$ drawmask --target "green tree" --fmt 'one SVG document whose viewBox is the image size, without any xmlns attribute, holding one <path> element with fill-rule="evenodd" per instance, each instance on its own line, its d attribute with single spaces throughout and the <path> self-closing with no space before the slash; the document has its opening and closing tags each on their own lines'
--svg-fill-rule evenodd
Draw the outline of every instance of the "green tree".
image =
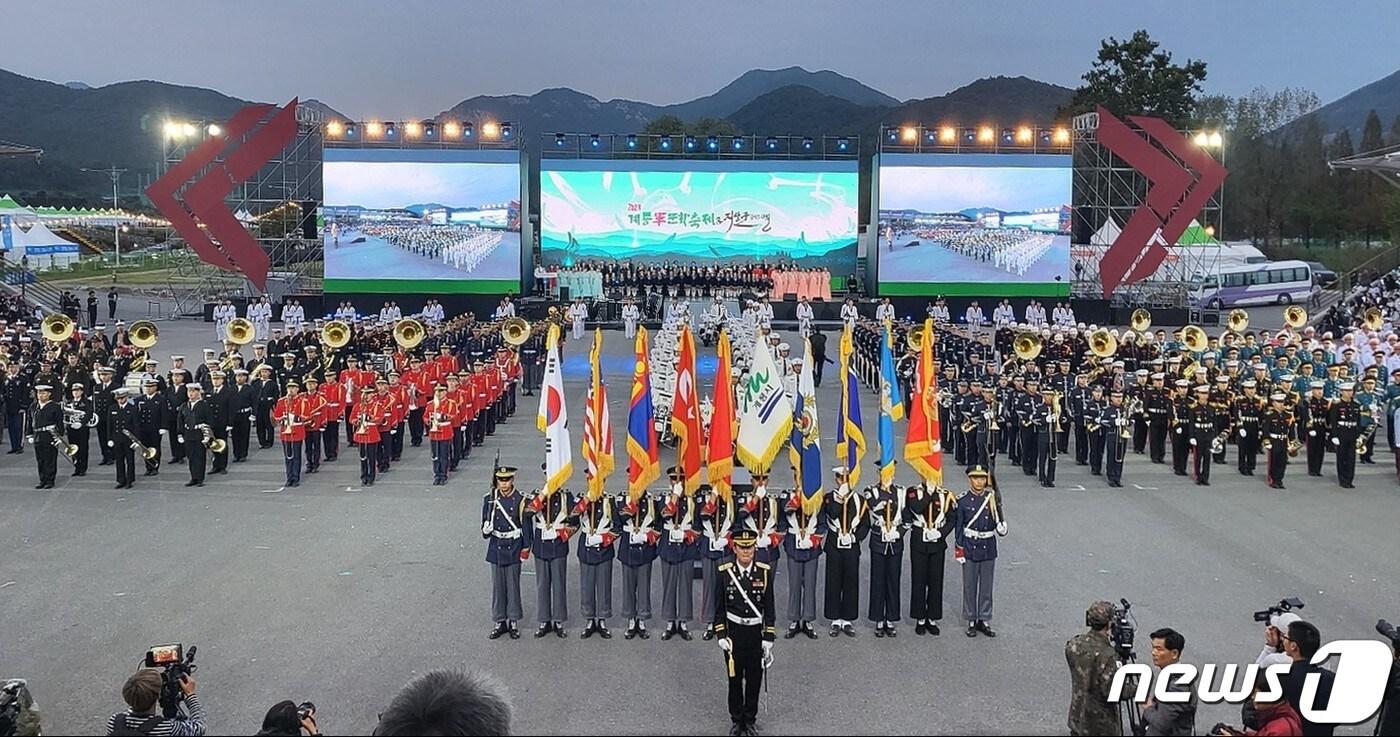
<svg viewBox="0 0 1400 737">
<path fill-rule="evenodd" d="M 1077 89 L 1067 109 L 1056 116 L 1062 118 L 1094 110 L 1096 105 L 1102 105 L 1115 115 L 1144 114 L 1159 117 L 1175 126 L 1182 127 L 1192 120 L 1197 96 L 1207 73 L 1206 62 L 1188 59 L 1184 65 L 1172 64 L 1172 53 L 1161 49 L 1159 43 L 1151 39 L 1146 30 L 1138 30 L 1130 39 L 1120 40 L 1112 37 L 1102 42 L 1095 62 L 1083 76 L 1085 84 Z"/>
<path fill-rule="evenodd" d="M 1359 151 L 1364 152 L 1374 151 L 1384 147 L 1384 141 L 1382 133 L 1382 125 L 1376 110 L 1371 109 L 1364 123 L 1361 144 Z"/>
<path fill-rule="evenodd" d="M 1385 209 L 1386 204 L 1384 195 L 1389 194 L 1387 185 L 1377 181 L 1377 176 L 1362 174 L 1353 183 L 1353 195 L 1348 208 L 1348 225 L 1351 230 L 1359 232 L 1369 248 L 1375 235 L 1388 231 Z M 1384 147 L 1381 121 L 1376 111 L 1372 109 L 1365 120 L 1359 153 L 1372 152 Z"/>
<path fill-rule="evenodd" d="M 1398 114 L 1390 127 L 1389 139 L 1388 143 L 1391 145 L 1400 145 L 1400 114 Z"/>
<path fill-rule="evenodd" d="M 721 118 L 704 117 L 692 122 L 688 123 L 673 115 L 664 115 L 647 123 L 643 128 L 642 133 L 650 135 L 664 135 L 662 134 L 705 136 L 711 135 L 730 136 L 738 134 L 738 129 L 731 121 Z"/>
</svg>

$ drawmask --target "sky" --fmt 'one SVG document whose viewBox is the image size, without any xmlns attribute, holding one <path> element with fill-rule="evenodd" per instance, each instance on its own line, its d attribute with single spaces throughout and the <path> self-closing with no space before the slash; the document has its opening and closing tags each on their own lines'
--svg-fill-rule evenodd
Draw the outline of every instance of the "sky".
<svg viewBox="0 0 1400 737">
<path fill-rule="evenodd" d="M 667 105 L 712 93 L 748 69 L 793 66 L 838 71 L 902 100 L 940 95 L 985 75 L 1020 75 L 1074 87 L 1107 35 L 1123 38 L 1144 27 L 1179 59 L 1200 58 L 1210 63 L 1206 92 L 1238 96 L 1256 87 L 1300 86 L 1315 91 L 1324 103 L 1400 69 L 1400 48 L 1393 39 L 1400 22 L 1400 3 L 1392 0 L 1231 2 L 1192 0 L 1148 3 L 1105 0 L 986 0 L 954 3 L 931 0 L 800 0 L 675 2 L 671 0 L 501 0 L 497 2 L 450 0 L 242 0 L 236 2 L 53 0 L 11 0 L 4 4 L 5 43 L 0 46 L 0 69 L 58 82 L 81 81 L 94 85 L 146 78 L 212 88 L 237 97 L 272 102 L 314 97 L 355 118 L 428 117 L 476 94 L 530 93 L 562 85 L 604 99 L 622 98 Z"/>
</svg>

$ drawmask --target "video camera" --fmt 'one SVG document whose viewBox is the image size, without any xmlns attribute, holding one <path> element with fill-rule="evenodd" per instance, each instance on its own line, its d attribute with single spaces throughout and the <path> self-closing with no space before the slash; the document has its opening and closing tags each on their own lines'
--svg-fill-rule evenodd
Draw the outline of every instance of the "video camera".
<svg viewBox="0 0 1400 737">
<path fill-rule="evenodd" d="M 1121 662 L 1129 662 L 1135 659 L 1134 645 L 1135 639 L 1135 623 L 1130 617 L 1131 603 L 1125 598 L 1120 598 L 1120 606 L 1116 607 L 1111 624 L 1110 639 Z"/>
<path fill-rule="evenodd" d="M 1254 612 L 1253 617 L 1254 621 L 1267 623 L 1276 615 L 1297 609 L 1301 609 L 1305 606 L 1303 601 L 1297 597 L 1288 597 L 1283 599 L 1276 605 L 1263 610 Z"/>
<path fill-rule="evenodd" d="M 27 689 L 27 682 L 22 679 L 10 679 L 0 683 L 0 737 L 5 737 L 16 734 L 20 724 L 22 714 L 32 706 L 32 700 Z"/>
<path fill-rule="evenodd" d="M 162 687 L 159 699 L 163 715 L 168 719 L 172 719 L 178 714 L 178 707 L 184 698 L 184 693 L 180 686 L 198 667 L 193 663 L 198 647 L 193 645 L 186 654 L 181 643 L 151 647 L 145 654 L 145 666 L 149 668 L 162 668 Z"/>
</svg>

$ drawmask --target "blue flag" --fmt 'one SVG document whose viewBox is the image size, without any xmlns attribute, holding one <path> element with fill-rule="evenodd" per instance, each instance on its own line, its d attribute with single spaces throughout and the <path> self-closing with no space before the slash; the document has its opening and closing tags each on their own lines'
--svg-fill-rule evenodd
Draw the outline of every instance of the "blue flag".
<svg viewBox="0 0 1400 737">
<path fill-rule="evenodd" d="M 878 432 L 879 446 L 879 465 L 882 483 L 888 483 L 893 479 L 896 454 L 895 443 L 894 422 L 904 418 L 903 400 L 895 370 L 892 349 L 893 338 L 890 324 L 884 325 L 884 336 L 881 342 L 880 389 L 880 411 Z"/>
</svg>

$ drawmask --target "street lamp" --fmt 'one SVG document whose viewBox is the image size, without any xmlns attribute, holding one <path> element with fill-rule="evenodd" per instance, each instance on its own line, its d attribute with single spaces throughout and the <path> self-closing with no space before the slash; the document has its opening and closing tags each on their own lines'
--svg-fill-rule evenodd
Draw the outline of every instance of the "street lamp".
<svg viewBox="0 0 1400 737">
<path fill-rule="evenodd" d="M 120 258 L 121 254 L 120 247 L 120 237 L 122 233 L 130 233 L 130 225 L 126 223 L 122 223 L 115 231 L 115 268 L 120 268 Z M 115 272 L 113 276 L 115 277 Z"/>
</svg>

